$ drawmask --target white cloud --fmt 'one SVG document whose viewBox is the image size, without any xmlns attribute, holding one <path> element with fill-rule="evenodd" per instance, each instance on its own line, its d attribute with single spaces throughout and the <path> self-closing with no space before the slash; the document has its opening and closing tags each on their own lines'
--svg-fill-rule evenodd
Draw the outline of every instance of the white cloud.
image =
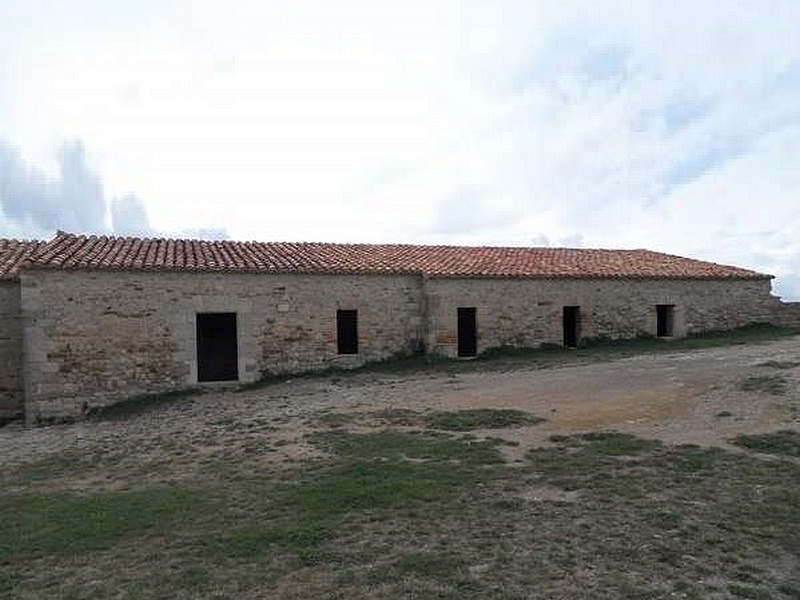
<svg viewBox="0 0 800 600">
<path fill-rule="evenodd" d="M 59 172 L 49 157 L 53 148 L 70 139 L 84 139 L 109 197 L 121 198 L 133 191 L 146 204 L 144 214 L 121 204 L 114 210 L 134 222 L 146 215 L 154 228 L 170 234 L 222 226 L 235 238 L 524 244 L 574 242 L 586 245 L 649 247 L 775 272 L 783 289 L 800 298 L 800 274 L 797 223 L 800 114 L 800 4 L 792 0 L 629 2 L 499 0 L 495 2 L 461 0 L 384 2 L 301 0 L 297 2 L 225 3 L 214 0 L 126 3 L 124 14 L 99 1 L 69 0 L 56 6 L 35 0 L 12 5 L 14 26 L 0 24 L 0 83 L 7 92 L 0 100 L 0 135 L 19 146 L 23 157 L 53 177 Z"/>
<path fill-rule="evenodd" d="M 0 141 L 0 232 L 4 235 L 31 237 L 48 237 L 58 229 L 90 233 L 108 233 L 148 235 L 151 231 L 143 204 L 133 195 L 107 200 L 98 176 L 88 164 L 85 151 L 81 142 L 75 141 L 63 145 L 57 156 L 58 172 L 54 175 L 50 175 L 24 161 L 16 149 Z"/>
</svg>

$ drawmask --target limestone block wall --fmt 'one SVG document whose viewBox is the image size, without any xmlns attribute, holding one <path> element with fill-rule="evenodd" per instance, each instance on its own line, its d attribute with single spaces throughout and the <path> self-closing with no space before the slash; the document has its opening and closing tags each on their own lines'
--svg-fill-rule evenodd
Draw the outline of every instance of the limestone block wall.
<svg viewBox="0 0 800 600">
<path fill-rule="evenodd" d="M 457 307 L 476 308 L 477 352 L 500 346 L 533 346 L 563 343 L 562 307 L 580 306 L 580 338 L 612 338 L 656 335 L 656 304 L 673 305 L 673 335 L 679 337 L 688 333 L 775 321 L 776 299 L 769 294 L 770 280 L 688 281 L 666 280 L 564 280 L 426 279 L 419 276 L 72 272 L 33 270 L 22 273 L 19 287 L 0 285 L 0 303 L 11 316 L 21 303 L 22 327 L 10 317 L 7 338 L 0 339 L 0 352 L 10 357 L 5 371 L 0 372 L 0 386 L 18 392 L 4 396 L 12 407 L 24 383 L 24 408 L 27 422 L 78 416 L 88 408 L 108 404 L 130 396 L 198 385 L 197 314 L 229 311 L 236 314 L 239 383 L 253 381 L 264 375 L 340 366 L 347 367 L 414 351 L 424 344 L 427 351 L 454 356 L 458 346 Z M 339 308 L 358 311 L 359 354 L 337 354 L 336 312 Z M 22 371 L 13 368 L 13 360 L 22 361 Z M 23 360 L 13 349 L 21 344 Z"/>
<path fill-rule="evenodd" d="M 784 302 L 776 301 L 774 309 L 774 313 L 771 322 L 776 325 L 785 327 L 796 328 L 800 328 L 800 302 Z"/>
<path fill-rule="evenodd" d="M 23 273 L 21 283 L 24 336 L 25 411 L 27 422 L 81 415 L 86 409 L 135 395 L 197 385 L 196 314 L 210 312 L 235 312 L 237 321 L 238 381 L 247 383 L 267 374 L 322 368 L 331 365 L 349 366 L 410 352 L 423 336 L 421 279 L 413 277 L 368 276 L 86 272 L 30 271 Z M 358 310 L 359 354 L 338 355 L 336 341 L 336 309 Z"/>
<path fill-rule="evenodd" d="M 22 350 L 22 335 L 20 310 L 20 286 L 18 281 L 0 281 L 0 422 L 21 416 L 23 407 Z"/>
<path fill-rule="evenodd" d="M 656 304 L 673 305 L 673 336 L 678 337 L 707 330 L 726 329 L 771 320 L 774 298 L 770 296 L 770 280 L 732 280 L 710 281 L 680 280 L 524 280 L 502 279 L 428 279 L 426 283 L 428 314 L 428 350 L 448 356 L 457 355 L 457 307 L 476 307 L 478 353 L 500 345 L 521 347 L 563 343 L 562 311 L 564 306 L 580 306 L 580 338 L 624 338 L 656 335 L 657 319 Z"/>
</svg>

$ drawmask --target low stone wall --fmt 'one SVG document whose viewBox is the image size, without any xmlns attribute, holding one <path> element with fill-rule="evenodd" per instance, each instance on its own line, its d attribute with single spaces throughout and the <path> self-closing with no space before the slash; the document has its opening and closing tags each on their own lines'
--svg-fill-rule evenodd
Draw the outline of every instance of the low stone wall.
<svg viewBox="0 0 800 600">
<path fill-rule="evenodd" d="M 19 282 L 11 281 L 0 281 L 0 422 L 22 416 L 23 406 L 22 354 L 22 333 L 20 315 L 20 289 Z"/>
<path fill-rule="evenodd" d="M 800 329 L 800 302 L 778 302 L 774 308 L 773 315 L 771 322 L 776 325 L 780 326 Z"/>
<path fill-rule="evenodd" d="M 30 422 L 76 416 L 93 407 L 104 405 L 132 395 L 164 391 L 198 385 L 196 323 L 197 313 L 236 312 L 239 382 L 252 382 L 268 374 L 325 368 L 334 365 L 347 367 L 411 352 L 423 337 L 421 307 L 421 280 L 416 277 L 369 276 L 130 273 L 32 271 L 22 274 L 24 336 L 26 420 Z M 338 355 L 336 339 L 336 309 L 358 310 L 359 354 Z"/>
</svg>

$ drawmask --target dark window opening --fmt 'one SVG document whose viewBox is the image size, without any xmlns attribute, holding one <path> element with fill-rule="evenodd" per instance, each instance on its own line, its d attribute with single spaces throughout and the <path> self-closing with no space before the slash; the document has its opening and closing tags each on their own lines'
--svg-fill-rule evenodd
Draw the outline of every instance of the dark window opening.
<svg viewBox="0 0 800 600">
<path fill-rule="evenodd" d="M 563 342 L 565 347 L 577 347 L 580 336 L 580 306 L 563 306 Z"/>
<path fill-rule="evenodd" d="M 672 337 L 674 334 L 674 305 L 656 305 L 657 315 L 657 337 Z"/>
<path fill-rule="evenodd" d="M 337 349 L 339 354 L 358 354 L 358 349 L 357 310 L 337 310 Z"/>
<path fill-rule="evenodd" d="M 225 381 L 238 380 L 238 370 L 237 322 L 235 313 L 199 313 L 196 317 L 198 382 Z"/>
<path fill-rule="evenodd" d="M 457 309 L 458 321 L 458 357 L 474 357 L 477 353 L 477 338 L 476 315 L 476 308 L 472 307 L 460 307 Z"/>
</svg>

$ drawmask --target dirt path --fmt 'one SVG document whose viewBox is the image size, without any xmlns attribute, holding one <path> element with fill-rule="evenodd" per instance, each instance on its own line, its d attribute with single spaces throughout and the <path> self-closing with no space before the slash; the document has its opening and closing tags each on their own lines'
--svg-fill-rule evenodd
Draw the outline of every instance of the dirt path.
<svg viewBox="0 0 800 600">
<path fill-rule="evenodd" d="M 149 465 L 142 476 L 151 479 L 200 476 L 231 465 L 262 470 L 279 469 L 313 455 L 314 449 L 303 441 L 306 433 L 358 416 L 361 427 L 366 416 L 384 409 L 451 410 L 482 407 L 523 409 L 546 419 L 542 424 L 523 428 L 481 432 L 519 442 L 517 453 L 545 442 L 551 434 L 603 429 L 612 429 L 670 442 L 721 445 L 738 433 L 771 431 L 783 428 L 800 429 L 800 336 L 773 342 L 685 352 L 644 354 L 636 357 L 578 366 L 504 371 L 475 371 L 455 375 L 443 373 L 390 374 L 372 373 L 293 380 L 250 391 L 204 393 L 124 420 L 92 422 L 29 429 L 13 424 L 0 429 L 1 471 L 47 460 L 63 460 L 67 469 L 71 453 L 93 456 L 98 465 L 92 485 L 111 486 L 124 480 L 125 465 Z M 743 391 L 742 384 L 751 380 L 765 388 Z M 384 426 L 377 420 L 365 426 Z M 781 381 L 776 389 L 768 384 Z"/>
</svg>

